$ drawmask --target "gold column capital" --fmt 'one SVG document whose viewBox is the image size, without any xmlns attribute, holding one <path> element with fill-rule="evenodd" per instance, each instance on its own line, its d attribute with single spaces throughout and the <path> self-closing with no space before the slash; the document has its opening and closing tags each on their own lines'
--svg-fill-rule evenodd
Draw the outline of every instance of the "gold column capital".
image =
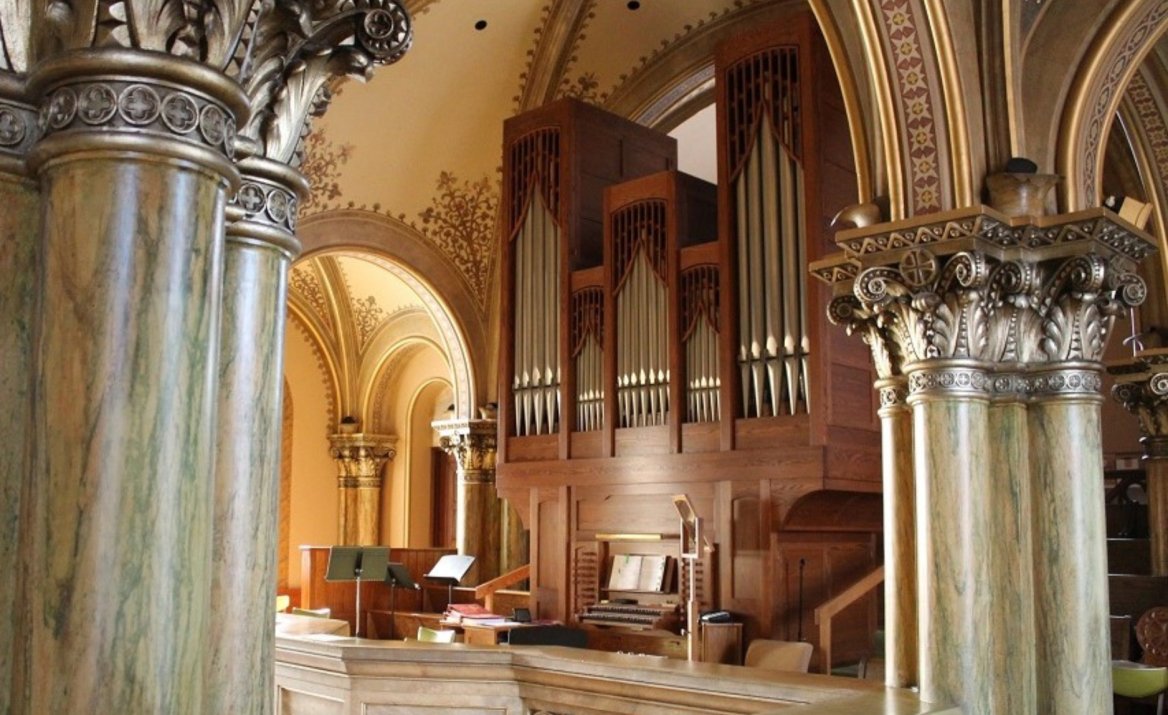
<svg viewBox="0 0 1168 715">
<path fill-rule="evenodd" d="M 381 471 L 385 463 L 393 460 L 396 455 L 397 436 L 360 433 L 342 433 L 329 436 L 330 456 L 338 463 L 339 485 L 343 488 L 366 487 L 380 487 L 382 482 Z"/>
<path fill-rule="evenodd" d="M 498 429 L 496 419 L 455 419 L 435 421 L 431 423 L 440 436 L 440 448 L 455 457 L 458 474 L 461 481 L 471 483 L 492 483 L 495 479 L 496 454 Z"/>
<path fill-rule="evenodd" d="M 1148 458 L 1168 458 L 1168 348 L 1140 351 L 1133 359 L 1108 364 L 1107 370 L 1115 379 L 1111 396 L 1139 419 L 1138 420 Z"/>
<path fill-rule="evenodd" d="M 254 154 L 258 148 L 251 142 L 244 142 L 237 150 L 237 163 L 242 179 L 240 186 L 226 205 L 226 217 L 228 221 L 227 240 L 234 243 L 247 244 L 274 249 L 283 253 L 291 261 L 300 253 L 301 245 L 295 234 L 299 203 L 309 195 L 308 181 L 301 172 L 286 165 Z"/>
<path fill-rule="evenodd" d="M 832 286 L 834 297 L 827 309 L 830 321 L 862 336 L 871 347 L 879 375 L 885 378 L 924 368 L 932 361 L 975 361 L 992 368 L 1025 371 L 1034 366 L 1099 362 L 1116 316 L 1127 306 L 1139 305 L 1146 296 L 1146 285 L 1134 271 L 1138 262 L 1155 250 L 1154 239 L 1104 208 L 1047 217 L 1009 217 L 984 205 L 843 231 L 835 239 L 844 252 L 812 264 L 811 273 Z M 1025 380 L 992 380 L 991 388 L 1015 386 L 1044 393 L 1050 381 L 1033 375 Z M 1089 378 L 1067 377 L 1077 385 L 1095 382 Z"/>
</svg>

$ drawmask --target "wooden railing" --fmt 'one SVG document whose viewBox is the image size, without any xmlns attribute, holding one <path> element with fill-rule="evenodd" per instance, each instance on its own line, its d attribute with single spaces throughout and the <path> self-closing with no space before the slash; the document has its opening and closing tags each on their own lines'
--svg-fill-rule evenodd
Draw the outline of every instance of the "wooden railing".
<svg viewBox="0 0 1168 715">
<path fill-rule="evenodd" d="M 832 667 L 832 621 L 833 617 L 850 606 L 884 581 L 885 572 L 882 564 L 858 580 L 840 593 L 823 603 L 814 610 L 814 619 L 819 628 L 819 639 L 822 661 L 822 672 L 830 675 Z"/>
<path fill-rule="evenodd" d="M 526 564 L 509 572 L 477 586 L 474 590 L 474 600 L 483 600 L 484 606 L 489 612 L 493 612 L 495 592 L 505 589 L 529 578 L 530 574 L 530 564 Z"/>
</svg>

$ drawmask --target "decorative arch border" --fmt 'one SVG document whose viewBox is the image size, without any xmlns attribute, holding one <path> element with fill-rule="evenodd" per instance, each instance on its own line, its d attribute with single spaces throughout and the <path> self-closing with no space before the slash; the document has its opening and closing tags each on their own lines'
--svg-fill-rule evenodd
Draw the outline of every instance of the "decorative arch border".
<svg viewBox="0 0 1168 715">
<path fill-rule="evenodd" d="M 444 357 L 442 344 L 427 336 L 413 335 L 403 338 L 382 356 L 368 383 L 364 396 L 365 404 L 363 419 L 368 424 L 372 425 L 374 430 L 383 433 L 399 433 L 399 428 L 386 415 L 386 401 L 396 380 L 396 369 L 408 362 L 428 347 Z"/>
<path fill-rule="evenodd" d="M 1097 37 L 1081 66 L 1065 105 L 1057 157 L 1060 172 L 1066 177 L 1064 202 L 1066 210 L 1072 212 L 1096 205 L 1100 198 L 1105 141 L 1125 91 L 1142 62 L 1168 27 L 1168 0 L 1136 0 L 1120 7 Z"/>
<path fill-rule="evenodd" d="M 1119 110 L 1121 119 L 1130 129 L 1128 135 L 1136 161 L 1141 173 L 1148 200 L 1152 202 L 1157 224 L 1165 232 L 1166 184 L 1168 180 L 1168 124 L 1165 120 L 1163 89 L 1147 77 L 1144 71 L 1137 71 L 1129 82 Z"/>
<path fill-rule="evenodd" d="M 476 404 L 486 393 L 480 394 L 481 384 L 475 377 L 486 372 L 481 367 L 487 360 L 486 328 L 478 317 L 475 299 L 464 287 L 460 277 L 437 248 L 417 230 L 394 218 L 359 209 L 325 211 L 303 219 L 298 230 L 305 257 L 326 253 L 357 255 L 395 275 L 416 292 L 437 326 L 443 342 L 443 351 L 449 358 L 455 396 L 455 417 L 468 419 L 474 417 Z M 435 289 L 437 285 L 444 286 L 445 292 Z"/>
</svg>

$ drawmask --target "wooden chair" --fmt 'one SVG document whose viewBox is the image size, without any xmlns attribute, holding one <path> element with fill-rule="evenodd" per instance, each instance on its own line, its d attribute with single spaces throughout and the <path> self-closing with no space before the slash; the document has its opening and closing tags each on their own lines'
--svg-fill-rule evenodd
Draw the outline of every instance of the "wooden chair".
<svg viewBox="0 0 1168 715">
<path fill-rule="evenodd" d="M 807 673 L 813 651 L 813 647 L 810 643 L 802 642 L 794 642 L 760 639 L 755 639 L 750 644 L 745 657 L 744 665 L 748 667 L 755 667 L 769 670 Z"/>
<path fill-rule="evenodd" d="M 416 637 L 418 641 L 424 642 L 445 643 L 453 643 L 458 632 L 451 630 L 436 630 L 423 626 L 419 626 Z"/>
</svg>

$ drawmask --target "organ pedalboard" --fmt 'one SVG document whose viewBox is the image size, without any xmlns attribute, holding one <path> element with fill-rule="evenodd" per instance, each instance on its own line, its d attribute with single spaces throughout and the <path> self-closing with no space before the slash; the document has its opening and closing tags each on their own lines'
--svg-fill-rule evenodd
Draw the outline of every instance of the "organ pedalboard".
<svg viewBox="0 0 1168 715">
<path fill-rule="evenodd" d="M 676 632 L 681 624 L 679 604 L 654 604 L 602 602 L 589 605 L 578 618 L 578 622 L 595 625 L 614 626 L 639 630 L 657 629 Z"/>
</svg>

